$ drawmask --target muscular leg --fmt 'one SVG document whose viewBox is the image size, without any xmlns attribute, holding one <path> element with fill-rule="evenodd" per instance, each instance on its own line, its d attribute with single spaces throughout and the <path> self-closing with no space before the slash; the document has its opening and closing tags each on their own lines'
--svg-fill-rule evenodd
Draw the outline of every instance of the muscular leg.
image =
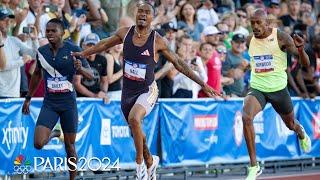
<svg viewBox="0 0 320 180">
<path fill-rule="evenodd" d="M 299 122 L 295 120 L 294 115 L 294 111 L 293 111 L 288 114 L 284 115 L 285 114 L 279 114 L 286 125 L 289 129 L 294 131 L 298 135 L 299 139 L 304 139 L 304 134 L 300 126 L 300 123 Z"/>
<path fill-rule="evenodd" d="M 68 165 L 69 169 L 70 180 L 74 180 L 77 174 L 76 167 L 74 165 L 78 164 L 77 163 L 77 155 L 76 151 L 75 146 L 76 133 L 64 133 L 65 150 L 66 150 L 67 155 L 67 159 L 74 163 L 73 165 L 68 161 Z"/>
<path fill-rule="evenodd" d="M 34 138 L 34 147 L 39 150 L 43 148 L 42 147 L 48 143 L 50 134 L 51 134 L 51 129 L 48 128 L 42 125 L 37 125 L 35 129 Z"/>
<path fill-rule="evenodd" d="M 251 166 L 255 166 L 257 164 L 256 157 L 255 137 L 255 133 L 253 124 L 253 120 L 256 114 L 260 112 L 262 109 L 262 108 L 258 100 L 253 96 L 249 95 L 244 99 L 243 116 L 242 114 L 243 125 L 243 129 L 246 142 L 248 151 L 249 153 Z"/>
<path fill-rule="evenodd" d="M 147 168 L 151 167 L 152 163 L 153 163 L 153 159 L 151 154 L 148 148 L 146 141 L 146 137 L 147 136 L 143 135 L 143 155 Z"/>
<path fill-rule="evenodd" d="M 145 136 L 141 128 L 141 123 L 146 113 L 144 107 L 139 104 L 135 104 L 130 111 L 128 119 L 129 126 L 131 130 L 133 137 L 135 145 L 136 151 L 136 160 L 137 164 L 141 164 L 144 158 L 145 160 L 146 158 L 146 163 L 150 163 L 150 157 L 151 159 L 151 164 L 149 164 L 151 167 L 152 161 L 152 156 L 151 156 L 147 146 L 146 143 Z"/>
</svg>

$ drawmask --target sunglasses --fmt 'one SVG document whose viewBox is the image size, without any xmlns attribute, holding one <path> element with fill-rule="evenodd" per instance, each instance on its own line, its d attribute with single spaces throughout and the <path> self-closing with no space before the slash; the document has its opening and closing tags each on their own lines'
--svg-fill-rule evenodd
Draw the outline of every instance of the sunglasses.
<svg viewBox="0 0 320 180">
<path fill-rule="evenodd" d="M 227 52 L 227 50 L 226 49 L 218 48 L 217 51 L 219 54 L 226 54 Z"/>
</svg>

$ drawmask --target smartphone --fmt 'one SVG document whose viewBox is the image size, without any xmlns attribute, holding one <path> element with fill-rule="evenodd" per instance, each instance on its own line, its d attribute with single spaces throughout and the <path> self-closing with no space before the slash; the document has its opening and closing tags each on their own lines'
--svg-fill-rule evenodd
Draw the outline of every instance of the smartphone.
<svg viewBox="0 0 320 180">
<path fill-rule="evenodd" d="M 29 27 L 23 27 L 23 33 L 29 34 L 33 32 L 33 28 Z"/>
<path fill-rule="evenodd" d="M 58 11 L 58 6 L 50 4 L 51 5 L 45 5 L 44 8 L 44 12 L 48 13 L 49 12 L 53 13 Z"/>
</svg>

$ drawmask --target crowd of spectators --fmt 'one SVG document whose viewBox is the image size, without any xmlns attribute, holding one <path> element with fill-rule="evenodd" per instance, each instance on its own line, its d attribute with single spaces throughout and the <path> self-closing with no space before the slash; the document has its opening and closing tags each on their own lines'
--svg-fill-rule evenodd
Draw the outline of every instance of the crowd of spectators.
<svg viewBox="0 0 320 180">
<path fill-rule="evenodd" d="M 312 98 L 320 94 L 320 0 L 148 0 L 155 8 L 155 15 L 152 26 L 159 34 L 167 38 L 171 50 L 177 53 L 179 57 L 189 64 L 196 74 L 217 91 L 231 97 L 243 97 L 250 86 L 250 61 L 248 53 L 247 38 L 251 33 L 250 24 L 250 17 L 255 9 L 262 8 L 267 12 L 270 25 L 290 34 L 297 34 L 303 37 L 306 42 L 305 49 L 310 58 L 311 65 L 307 68 L 299 66 L 299 59 L 293 55 L 288 54 L 287 61 L 288 86 L 291 95 L 306 98 Z M 36 65 L 35 57 L 38 47 L 48 43 L 45 34 L 46 23 L 53 18 L 60 18 L 64 23 L 65 32 L 64 39 L 73 43 L 84 49 L 91 47 L 101 40 L 110 36 L 119 28 L 134 25 L 136 6 L 142 0 L 0 0 L 0 46 L 4 45 L 0 50 L 0 98 L 24 97 L 28 90 L 28 83 Z M 121 95 L 122 74 L 122 45 L 118 45 L 104 52 L 90 56 L 88 60 L 94 73 L 94 80 L 87 80 L 79 75 L 74 78 L 76 91 L 79 97 L 95 97 L 107 99 L 112 98 L 119 99 Z M 201 98 L 206 97 L 199 86 L 178 71 L 160 55 L 156 70 L 156 78 L 159 89 L 159 98 Z M 44 86 L 42 82 L 34 96 L 41 98 L 44 94 Z"/>
</svg>

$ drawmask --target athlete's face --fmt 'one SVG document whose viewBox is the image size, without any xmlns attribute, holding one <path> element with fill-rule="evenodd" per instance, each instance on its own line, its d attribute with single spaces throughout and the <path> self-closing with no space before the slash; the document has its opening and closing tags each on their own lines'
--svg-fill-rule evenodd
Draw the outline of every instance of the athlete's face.
<svg viewBox="0 0 320 180">
<path fill-rule="evenodd" d="M 64 34 L 64 32 L 62 28 L 63 27 L 59 27 L 61 26 L 55 23 L 48 23 L 46 29 L 46 36 L 49 42 L 50 43 L 52 44 L 56 44 L 62 41 L 62 38 Z"/>
<path fill-rule="evenodd" d="M 136 23 L 138 26 L 147 27 L 145 26 L 150 26 L 151 23 L 153 19 L 153 10 L 151 6 L 147 4 L 143 4 L 139 6 L 137 12 L 136 19 Z"/>
<path fill-rule="evenodd" d="M 254 36 L 257 38 L 262 38 L 267 30 L 268 30 L 268 24 L 266 18 L 260 17 L 256 17 L 252 16 L 250 21 Z"/>
</svg>

